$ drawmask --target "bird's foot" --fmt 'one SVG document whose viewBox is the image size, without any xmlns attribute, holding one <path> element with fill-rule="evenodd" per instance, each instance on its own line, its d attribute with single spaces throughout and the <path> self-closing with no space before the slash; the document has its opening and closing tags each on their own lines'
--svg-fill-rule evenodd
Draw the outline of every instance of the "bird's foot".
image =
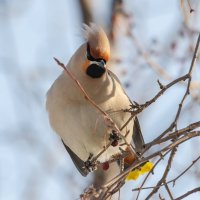
<svg viewBox="0 0 200 200">
<path fill-rule="evenodd" d="M 97 163 L 97 161 L 92 159 L 93 158 L 93 154 L 90 154 L 87 160 L 88 161 L 85 161 L 84 165 L 85 164 L 84 168 L 87 170 L 89 171 L 87 172 L 91 172 L 96 170 L 97 168 L 98 161 Z"/>
</svg>

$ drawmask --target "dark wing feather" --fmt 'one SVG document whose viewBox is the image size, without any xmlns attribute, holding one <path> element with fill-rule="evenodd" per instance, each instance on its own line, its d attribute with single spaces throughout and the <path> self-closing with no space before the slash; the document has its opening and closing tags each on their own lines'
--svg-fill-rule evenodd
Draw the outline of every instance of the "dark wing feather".
<svg viewBox="0 0 200 200">
<path fill-rule="evenodd" d="M 88 172 L 85 168 L 85 164 L 84 161 L 81 160 L 70 148 L 66 145 L 65 144 L 63 140 L 62 141 L 63 145 L 64 143 L 65 148 L 69 154 L 73 162 L 78 170 L 81 174 L 83 176 L 87 176 Z"/>
<path fill-rule="evenodd" d="M 135 145 L 136 150 L 139 154 L 140 153 L 144 150 L 145 145 L 143 136 L 141 130 L 138 118 L 136 116 L 134 120 L 133 134 L 132 138 Z"/>
<path fill-rule="evenodd" d="M 144 148 L 145 142 L 144 144 L 144 139 L 142 134 L 139 122 L 137 117 L 135 117 L 134 120 L 133 130 L 133 134 L 132 138 L 136 148 L 136 151 L 139 153 L 141 153 Z M 112 71 L 108 70 L 108 74 L 113 78 L 121 85 L 122 85 L 119 79 L 118 78 Z M 130 99 L 124 90 L 122 86 L 122 88 L 123 90 L 126 95 L 129 99 L 131 105 L 135 105 L 134 104 Z"/>
</svg>

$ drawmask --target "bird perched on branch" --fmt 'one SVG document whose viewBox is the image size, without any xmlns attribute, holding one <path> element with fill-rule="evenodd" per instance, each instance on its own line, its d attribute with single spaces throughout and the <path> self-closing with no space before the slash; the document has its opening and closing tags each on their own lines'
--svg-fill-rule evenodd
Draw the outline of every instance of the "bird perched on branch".
<svg viewBox="0 0 200 200">
<path fill-rule="evenodd" d="M 72 78 L 64 71 L 55 81 L 47 93 L 47 100 L 46 105 L 49 115 L 49 120 L 52 127 L 58 134 L 61 138 L 64 145 L 74 163 L 81 174 L 85 176 L 95 168 L 92 161 L 99 163 L 105 163 L 123 152 L 127 152 L 128 147 L 133 138 L 135 144 L 136 150 L 140 151 L 144 143 L 137 118 L 135 116 L 122 130 L 121 129 L 131 116 L 131 112 L 124 112 L 133 105 L 129 98 L 126 94 L 119 80 L 115 74 L 108 69 L 107 63 L 110 58 L 110 46 L 109 41 L 105 33 L 101 27 L 95 24 L 91 24 L 90 26 L 84 25 L 84 35 L 87 41 L 80 46 L 71 58 L 66 67 L 68 71 L 77 81 L 81 85 L 85 92 L 95 105 L 108 115 L 112 123 L 108 124 L 107 119 L 88 99 L 80 88 Z M 135 156 L 133 152 L 124 159 L 128 162 L 133 162 Z M 114 126 L 117 127 L 118 132 Z"/>
</svg>

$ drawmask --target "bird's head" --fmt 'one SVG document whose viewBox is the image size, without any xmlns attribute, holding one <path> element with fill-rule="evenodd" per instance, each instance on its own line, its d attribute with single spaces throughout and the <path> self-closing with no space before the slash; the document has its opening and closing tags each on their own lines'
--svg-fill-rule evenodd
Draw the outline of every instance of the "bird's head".
<svg viewBox="0 0 200 200">
<path fill-rule="evenodd" d="M 92 23 L 90 26 L 86 25 L 84 25 L 84 36 L 86 40 L 86 43 L 81 46 L 77 51 L 74 56 L 73 62 L 76 66 L 77 67 L 81 67 L 81 71 L 88 77 L 90 78 L 97 79 L 102 77 L 106 71 L 106 64 L 110 57 L 110 46 L 109 41 L 104 31 L 101 27 L 97 25 Z"/>
<path fill-rule="evenodd" d="M 84 66 L 83 67 L 87 75 L 91 77 L 92 78 L 99 78 L 105 73 L 106 69 L 106 64 L 110 57 L 110 46 L 109 41 L 103 29 L 95 24 L 91 24 L 91 26 L 84 25 L 84 35 L 87 41 L 86 46 L 87 44 L 86 55 L 86 62 Z"/>
</svg>

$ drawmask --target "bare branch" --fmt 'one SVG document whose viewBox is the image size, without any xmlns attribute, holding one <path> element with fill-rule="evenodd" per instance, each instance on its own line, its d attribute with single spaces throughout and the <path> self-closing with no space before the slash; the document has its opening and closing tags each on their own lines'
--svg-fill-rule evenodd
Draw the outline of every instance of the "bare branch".
<svg viewBox="0 0 200 200">
<path fill-rule="evenodd" d="M 159 164 L 162 159 L 163 161 L 163 158 L 172 150 L 167 151 L 165 154 L 164 154 L 161 156 L 160 157 L 154 165 L 154 167 L 152 169 L 147 175 L 144 179 L 140 187 L 132 190 L 133 191 L 138 191 L 138 193 L 136 199 L 136 200 L 140 199 L 139 198 L 140 193 L 143 188 L 143 187 L 149 176 L 154 170 L 158 164 Z"/>
<path fill-rule="evenodd" d="M 165 186 L 166 184 L 166 178 L 168 174 L 171 167 L 172 162 L 176 152 L 176 147 L 174 147 L 171 152 L 168 162 L 167 166 L 166 167 L 165 171 L 162 177 L 158 182 L 156 186 L 152 191 L 146 198 L 146 200 L 150 199 L 158 190 L 163 183 L 164 183 Z"/>
<path fill-rule="evenodd" d="M 200 121 L 193 123 L 182 129 L 175 131 L 171 133 L 167 136 L 156 141 L 154 141 L 156 142 L 151 144 L 160 144 L 164 142 L 169 141 L 171 139 L 175 139 L 187 133 L 188 132 L 189 132 L 199 127 L 200 127 Z"/>
<path fill-rule="evenodd" d="M 92 5 L 91 7 L 92 1 L 90 0 L 79 0 L 82 12 L 83 17 L 83 21 L 85 24 L 89 24 L 89 23 L 93 22 L 93 17 L 91 12 L 92 10 Z"/>
<path fill-rule="evenodd" d="M 114 185 L 119 182 L 118 181 L 122 180 L 127 176 L 130 171 L 138 167 L 142 164 L 153 158 L 157 156 L 160 156 L 164 154 L 169 150 L 171 150 L 176 147 L 182 143 L 183 143 L 188 140 L 194 137 L 196 137 L 200 136 L 200 131 L 194 131 L 187 134 L 187 135 L 182 137 L 178 139 L 174 142 L 173 142 L 167 146 L 146 157 L 141 159 L 141 160 L 133 164 L 127 169 L 122 173 L 118 175 L 105 185 L 101 187 L 105 188 L 108 187 L 112 182 L 112 185 Z"/>
<path fill-rule="evenodd" d="M 196 44 L 195 50 L 194 53 L 190 67 L 188 72 L 185 76 L 186 79 L 188 79 L 188 82 L 186 91 L 179 105 L 179 108 L 178 109 L 174 120 L 168 128 L 161 134 L 151 142 L 151 143 L 147 144 L 147 149 L 145 150 L 149 150 L 148 149 L 152 143 L 159 139 L 163 137 L 165 135 L 175 127 L 176 127 L 177 123 L 178 120 L 180 115 L 183 104 L 186 98 L 190 93 L 190 87 L 192 75 L 192 70 L 193 72 L 194 67 L 197 57 L 200 41 L 200 35 L 199 33 L 198 38 Z"/>
<path fill-rule="evenodd" d="M 164 182 L 164 185 L 168 193 L 171 200 L 175 200 L 174 199 L 170 190 L 166 182 Z"/>
<path fill-rule="evenodd" d="M 191 164 L 180 174 L 178 176 L 171 180 L 166 182 L 166 184 L 173 183 L 174 186 L 175 184 L 175 182 L 182 176 L 187 172 L 188 172 L 191 167 L 199 160 L 200 160 L 200 156 L 199 156 L 194 160 L 193 160 Z M 153 189 L 157 186 L 152 186 L 148 187 L 142 187 L 133 189 L 132 191 L 138 191 L 146 189 Z M 161 184 L 162 185 L 157 187 L 161 187 L 165 184 Z"/>
<path fill-rule="evenodd" d="M 200 192 L 200 187 L 198 187 L 194 189 L 189 191 L 183 195 L 175 199 L 176 200 L 180 200 L 196 192 Z"/>
</svg>

